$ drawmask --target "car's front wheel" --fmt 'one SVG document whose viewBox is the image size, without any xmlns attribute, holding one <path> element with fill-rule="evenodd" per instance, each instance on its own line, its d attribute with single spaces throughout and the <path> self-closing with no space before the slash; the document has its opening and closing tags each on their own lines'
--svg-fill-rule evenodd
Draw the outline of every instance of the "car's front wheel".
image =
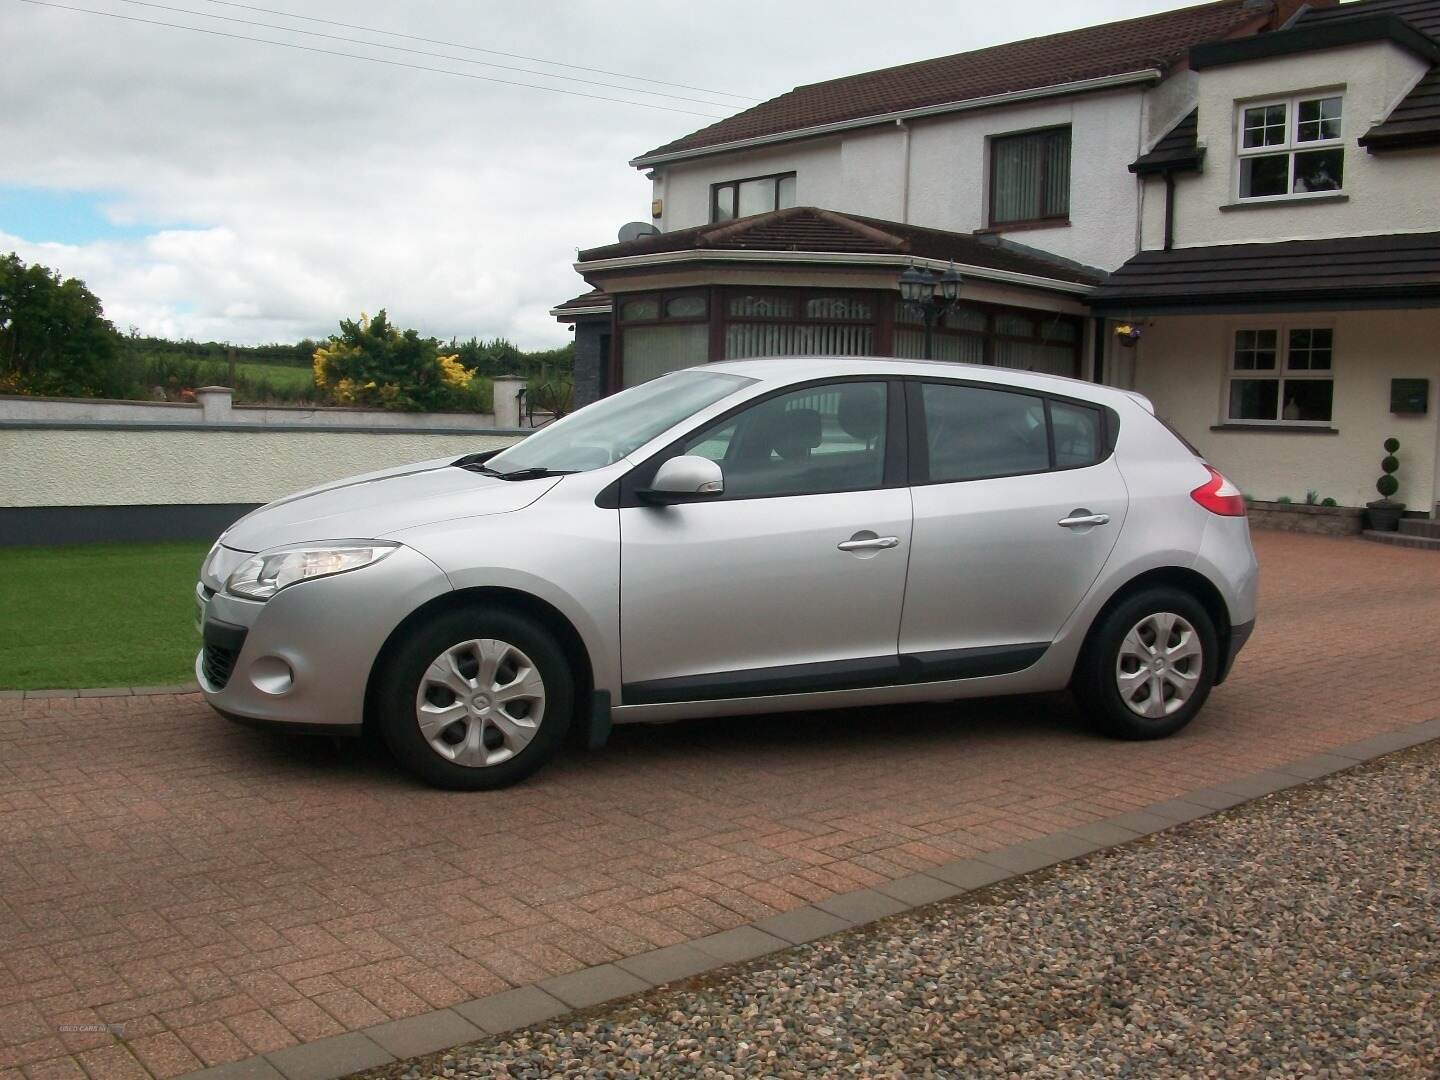
<svg viewBox="0 0 1440 1080">
<path fill-rule="evenodd" d="M 1083 709 L 1107 734 L 1126 739 L 1151 739 L 1170 735 L 1184 727 L 1201 709 L 1214 683 L 1218 658 L 1218 640 L 1214 625 L 1204 606 L 1188 593 L 1173 588 L 1159 587 L 1144 590 L 1122 601 L 1094 627 L 1076 671 L 1072 687 Z"/>
<path fill-rule="evenodd" d="M 467 607 L 444 614 L 421 625 L 390 654 L 377 682 L 376 720 L 387 744 L 403 766 L 433 785 L 462 791 L 505 787 L 527 777 L 557 753 L 572 719 L 573 679 L 563 650 L 543 627 L 518 612 Z"/>
</svg>

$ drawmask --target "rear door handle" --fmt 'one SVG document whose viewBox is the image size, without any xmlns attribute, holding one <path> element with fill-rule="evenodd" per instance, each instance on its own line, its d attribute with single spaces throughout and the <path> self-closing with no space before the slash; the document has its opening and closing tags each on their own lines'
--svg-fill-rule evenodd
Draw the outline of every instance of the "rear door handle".
<svg viewBox="0 0 1440 1080">
<path fill-rule="evenodd" d="M 1110 516 L 1106 514 L 1092 514 L 1082 509 L 1074 511 L 1070 515 L 1056 523 L 1061 527 L 1074 529 L 1105 525 L 1110 522 Z"/>
<path fill-rule="evenodd" d="M 889 536 L 887 537 L 876 537 L 865 539 L 853 539 L 837 543 L 838 550 L 848 551 L 896 548 L 899 544 L 899 537 Z"/>
</svg>

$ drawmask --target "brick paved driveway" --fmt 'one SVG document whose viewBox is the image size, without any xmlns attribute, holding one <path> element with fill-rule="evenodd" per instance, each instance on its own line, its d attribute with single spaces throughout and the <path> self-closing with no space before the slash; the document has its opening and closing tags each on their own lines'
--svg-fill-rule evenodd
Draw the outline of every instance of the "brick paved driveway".
<svg viewBox="0 0 1440 1080">
<path fill-rule="evenodd" d="M 1188 731 L 1164 743 L 1119 744 L 1091 736 L 1064 697 L 623 729 L 603 753 L 575 756 L 516 790 L 475 795 L 423 789 L 360 748 L 254 733 L 218 720 L 194 697 L 0 701 L 0 1080 L 169 1076 L 451 1004 L 604 961 L 712 933 L 809 902 L 1154 802 L 1440 713 L 1434 630 L 1440 623 L 1440 558 L 1431 553 L 1327 538 L 1257 533 L 1264 577 L 1260 628 L 1231 679 Z M 123 1040 L 102 1027 L 123 1024 Z"/>
</svg>

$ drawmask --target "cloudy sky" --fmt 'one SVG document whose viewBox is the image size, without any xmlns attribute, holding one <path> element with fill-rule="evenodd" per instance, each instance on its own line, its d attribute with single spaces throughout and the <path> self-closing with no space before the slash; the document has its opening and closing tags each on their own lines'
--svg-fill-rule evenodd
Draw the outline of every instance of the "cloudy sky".
<svg viewBox="0 0 1440 1080">
<path fill-rule="evenodd" d="M 0 248 L 86 280 L 118 326 L 155 334 L 254 343 L 328 334 L 340 316 L 387 307 L 395 321 L 441 337 L 506 336 L 529 348 L 567 340 L 546 310 L 584 287 L 570 266 L 577 248 L 610 242 L 623 221 L 648 218 L 649 186 L 627 159 L 700 126 L 743 106 L 806 82 L 1183 5 L 1175 0 L 942 0 L 917 6 L 843 0 L 569 0 L 246 0 L 249 6 L 205 0 L 52 0 L 61 7 L 0 0 Z M 154 25 L 170 23 L 391 61 L 387 64 Z M 479 76 L 663 106 L 675 111 L 485 81 Z M 507 53 L 658 80 L 649 82 L 499 55 Z M 313 21 L 330 20 L 414 36 L 407 39 Z"/>
</svg>

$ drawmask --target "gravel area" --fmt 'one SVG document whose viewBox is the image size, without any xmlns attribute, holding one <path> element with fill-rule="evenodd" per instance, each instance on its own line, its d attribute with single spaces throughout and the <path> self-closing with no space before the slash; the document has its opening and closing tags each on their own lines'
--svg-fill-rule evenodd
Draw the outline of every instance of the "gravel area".
<svg viewBox="0 0 1440 1080">
<path fill-rule="evenodd" d="M 1440 784 L 1440 743 L 1435 743 L 1070 864 L 719 973 L 496 1039 L 371 1071 L 365 1077 L 815 1077 L 1259 1077 L 1440 1076 L 1440 821 L 1434 811 Z"/>
</svg>

